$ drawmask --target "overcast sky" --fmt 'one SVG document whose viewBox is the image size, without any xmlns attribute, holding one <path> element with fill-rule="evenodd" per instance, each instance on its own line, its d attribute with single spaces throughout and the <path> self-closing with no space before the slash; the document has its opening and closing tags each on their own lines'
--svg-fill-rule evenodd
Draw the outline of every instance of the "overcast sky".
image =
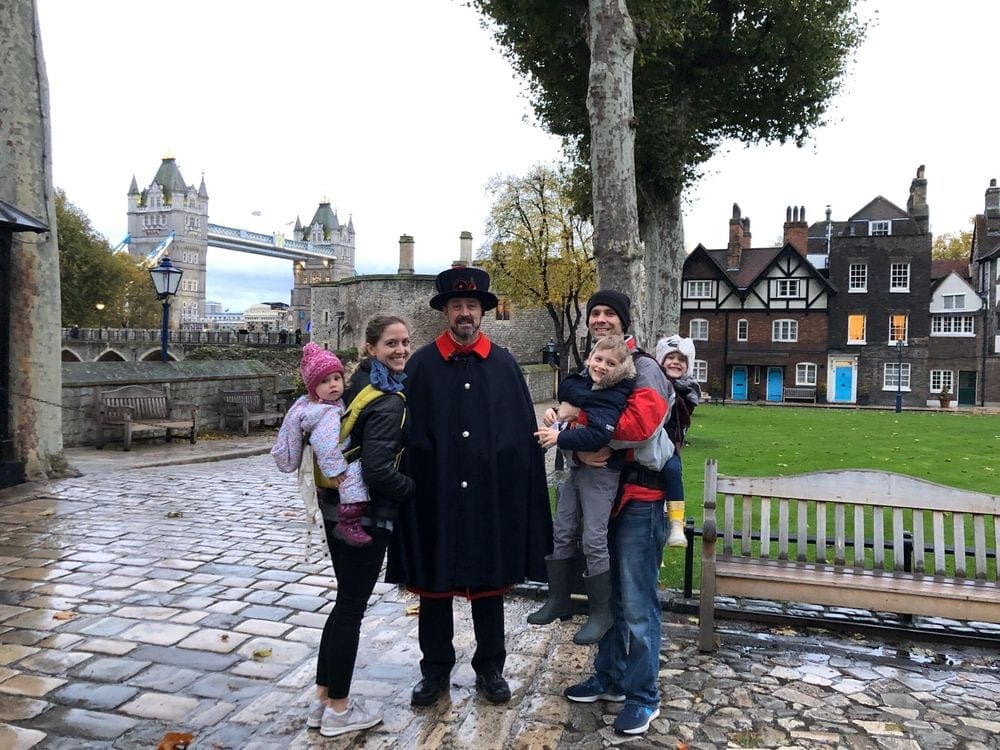
<svg viewBox="0 0 1000 750">
<path fill-rule="evenodd" d="M 268 232 L 289 231 L 297 216 L 307 223 L 321 199 L 329 199 L 343 222 L 353 216 L 356 229 L 358 272 L 393 272 L 398 265 L 398 236 L 411 233 L 416 239 L 416 271 L 434 274 L 458 257 L 458 233 L 469 229 L 479 247 L 490 203 L 484 185 L 495 173 L 522 174 L 534 163 L 558 160 L 561 146 L 533 123 L 523 87 L 472 11 L 457 0 L 381 0 L 318 2 L 306 0 L 175 0 L 169 2 L 37 0 L 51 94 L 54 180 L 114 245 L 126 235 L 127 188 L 134 174 L 141 189 L 149 184 L 164 154 L 174 155 L 187 182 L 207 181 L 211 222 Z M 932 232 L 968 230 L 991 177 L 1000 177 L 997 118 L 995 34 L 1000 27 L 1000 1 L 956 0 L 946 3 L 880 0 L 861 5 L 866 16 L 879 15 L 824 126 L 805 148 L 733 145 L 720 151 L 685 197 L 685 244 L 724 247 L 733 202 L 751 219 L 755 245 L 771 245 L 780 236 L 786 205 L 805 205 L 809 222 L 820 220 L 828 203 L 835 219 L 844 219 L 879 194 L 905 208 L 911 177 L 925 163 Z M 258 301 L 289 300 L 291 263 L 213 249 L 209 255 L 208 297 L 238 311 Z"/>
</svg>

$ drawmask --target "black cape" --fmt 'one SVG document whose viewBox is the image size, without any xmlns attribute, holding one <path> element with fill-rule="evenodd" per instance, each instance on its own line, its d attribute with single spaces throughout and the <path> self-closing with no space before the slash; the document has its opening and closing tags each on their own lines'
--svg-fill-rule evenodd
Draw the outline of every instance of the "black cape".
<svg viewBox="0 0 1000 750">
<path fill-rule="evenodd" d="M 416 352 L 407 363 L 406 389 L 410 423 L 409 440 L 402 470 L 416 481 L 414 500 L 402 508 L 389 551 L 386 580 L 434 593 L 496 590 L 526 580 L 546 581 L 544 558 L 552 550 L 552 527 L 543 452 L 533 434 L 537 428 L 534 408 L 519 366 L 507 351 L 493 344 L 485 360 L 475 354 L 455 355 L 446 362 L 433 341 Z"/>
</svg>

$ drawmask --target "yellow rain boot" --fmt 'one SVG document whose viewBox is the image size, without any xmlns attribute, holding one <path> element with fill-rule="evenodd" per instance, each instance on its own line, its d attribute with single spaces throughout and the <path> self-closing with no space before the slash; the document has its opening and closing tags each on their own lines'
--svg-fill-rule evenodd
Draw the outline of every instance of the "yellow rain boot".
<svg viewBox="0 0 1000 750">
<path fill-rule="evenodd" d="M 667 502 L 667 514 L 670 528 L 667 543 L 669 547 L 682 548 L 687 547 L 687 540 L 684 534 L 684 501 L 672 500 Z"/>
</svg>

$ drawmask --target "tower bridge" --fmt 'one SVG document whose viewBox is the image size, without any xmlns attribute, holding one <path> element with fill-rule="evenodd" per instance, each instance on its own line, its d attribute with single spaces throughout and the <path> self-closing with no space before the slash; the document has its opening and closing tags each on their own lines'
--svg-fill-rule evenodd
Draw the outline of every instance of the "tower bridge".
<svg viewBox="0 0 1000 750">
<path fill-rule="evenodd" d="M 154 263 L 167 254 L 184 273 L 177 296 L 171 307 L 170 328 L 200 328 L 205 313 L 208 247 L 217 248 L 293 261 L 293 287 L 290 291 L 290 301 L 296 328 L 307 330 L 310 326 L 311 288 L 313 284 L 339 280 L 355 274 L 355 230 L 352 218 L 343 225 L 327 199 L 320 202 L 310 222 L 304 226 L 297 216 L 292 238 L 279 233 L 268 234 L 208 222 L 209 198 L 203 175 L 198 188 L 186 183 L 174 158 L 168 155 L 162 161 L 153 179 L 145 189 L 140 190 L 134 175 L 128 193 L 128 233 L 125 242 L 132 257 Z"/>
</svg>

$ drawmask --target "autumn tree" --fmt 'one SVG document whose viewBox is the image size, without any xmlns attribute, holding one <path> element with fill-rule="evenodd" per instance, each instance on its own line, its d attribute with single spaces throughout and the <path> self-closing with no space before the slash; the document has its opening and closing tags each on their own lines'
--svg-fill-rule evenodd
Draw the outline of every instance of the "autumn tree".
<svg viewBox="0 0 1000 750">
<path fill-rule="evenodd" d="M 582 363 L 576 332 L 584 311 L 586 300 L 596 289 L 596 270 L 593 259 L 593 231 L 589 222 L 575 214 L 570 180 L 566 172 L 539 164 L 523 177 L 499 176 L 492 179 L 488 188 L 493 200 L 487 226 L 488 244 L 480 261 L 514 305 L 529 308 L 545 308 L 552 322 L 554 335 L 560 349 L 560 364 L 565 365 L 570 355 L 578 366 Z"/>
<path fill-rule="evenodd" d="M 621 85 L 616 94 L 633 99 L 634 119 L 626 124 L 635 129 L 635 175 L 641 254 L 626 259 L 627 278 L 605 272 L 611 261 L 595 248 L 601 282 L 631 293 L 638 306 L 633 317 L 637 331 L 676 330 L 680 304 L 680 276 L 685 255 L 681 203 L 684 188 L 697 178 L 700 168 L 726 139 L 754 142 L 791 141 L 801 145 L 812 130 L 822 124 L 828 102 L 839 88 L 849 55 L 864 36 L 864 26 L 853 11 L 856 0 L 629 0 L 621 23 L 632 23 L 636 38 L 631 90 Z M 566 0 L 544 3 L 527 0 L 474 0 L 474 5 L 492 21 L 495 38 L 519 72 L 528 78 L 534 110 L 548 131 L 563 137 L 570 156 L 578 162 L 579 175 L 597 190 L 605 176 L 594 170 L 593 112 L 588 109 L 588 94 L 595 71 L 590 47 L 593 0 Z M 608 109 L 608 116 L 619 118 L 624 108 Z M 579 206 L 588 216 L 595 207 Z"/>
<path fill-rule="evenodd" d="M 59 257 L 63 326 L 140 328 L 157 326 L 160 314 L 148 273 L 126 253 L 113 254 L 107 240 L 93 228 L 88 215 L 69 201 L 63 190 L 57 190 L 55 203 L 59 242 Z M 98 302 L 104 306 L 99 311 Z"/>
<path fill-rule="evenodd" d="M 960 260 L 969 258 L 972 241 L 972 231 L 964 230 L 957 233 L 945 233 L 935 237 L 932 244 L 932 259 L 937 260 Z"/>
</svg>

